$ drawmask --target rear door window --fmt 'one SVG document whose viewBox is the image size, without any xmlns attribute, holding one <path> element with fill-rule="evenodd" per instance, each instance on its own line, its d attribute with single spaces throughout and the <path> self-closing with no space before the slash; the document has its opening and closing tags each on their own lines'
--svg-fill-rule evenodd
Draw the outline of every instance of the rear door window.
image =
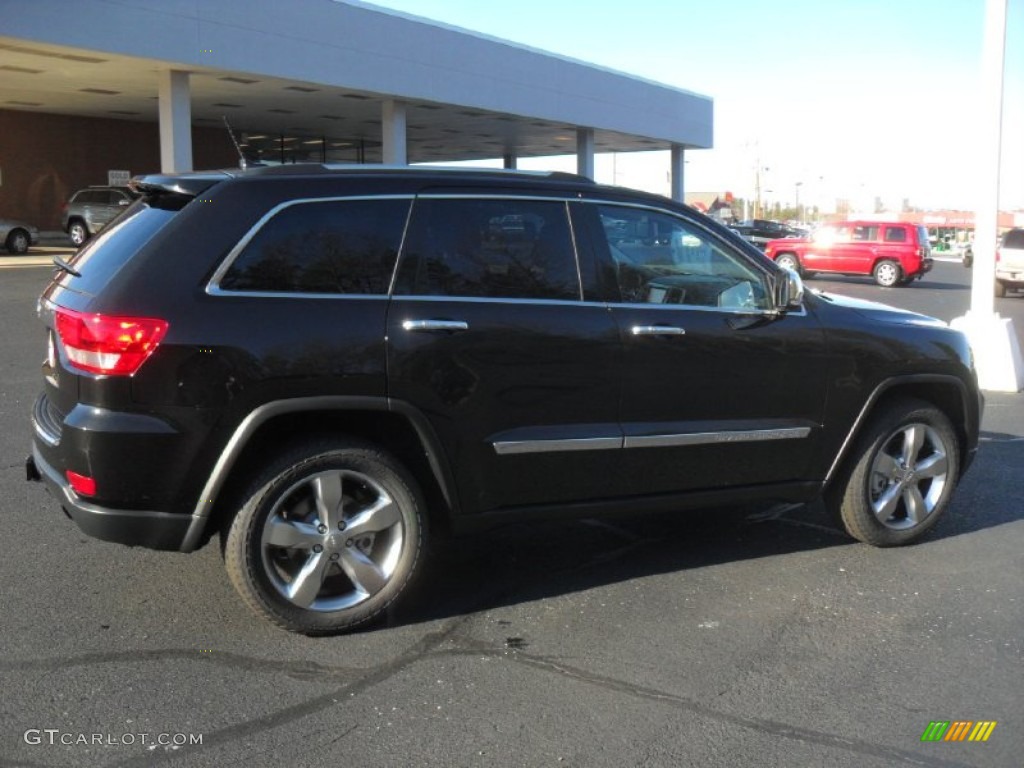
<svg viewBox="0 0 1024 768">
<path fill-rule="evenodd" d="M 237 292 L 370 295 L 387 295 L 411 200 L 407 199 L 375 199 L 371 200 L 339 200 L 300 202 L 283 208 L 270 217 L 244 245 L 216 284 L 220 290 Z"/>
<path fill-rule="evenodd" d="M 901 227 L 886 227 L 884 237 L 885 242 L 899 243 L 906 242 L 907 238 L 907 232 L 905 228 Z"/>
</svg>

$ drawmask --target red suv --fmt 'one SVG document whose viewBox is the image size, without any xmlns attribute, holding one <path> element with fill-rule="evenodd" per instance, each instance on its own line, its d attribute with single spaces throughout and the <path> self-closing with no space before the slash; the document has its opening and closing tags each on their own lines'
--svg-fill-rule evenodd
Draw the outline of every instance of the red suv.
<svg viewBox="0 0 1024 768">
<path fill-rule="evenodd" d="M 903 285 L 920 278 L 933 267 L 927 231 L 923 226 L 906 223 L 871 221 L 848 221 L 820 227 L 808 238 L 771 240 L 766 246 L 765 254 L 782 266 L 792 269 L 805 276 L 818 272 L 825 272 L 855 275 L 872 275 L 878 284 L 885 287 Z"/>
</svg>

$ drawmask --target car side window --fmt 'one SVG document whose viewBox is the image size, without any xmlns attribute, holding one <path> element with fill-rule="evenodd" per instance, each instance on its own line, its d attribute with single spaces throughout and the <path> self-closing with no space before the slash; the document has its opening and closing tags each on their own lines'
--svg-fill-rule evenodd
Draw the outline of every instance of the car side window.
<svg viewBox="0 0 1024 768">
<path fill-rule="evenodd" d="M 907 242 L 907 232 L 905 228 L 901 227 L 885 227 L 884 242 Z"/>
<path fill-rule="evenodd" d="M 626 303 L 652 303 L 740 309 L 769 309 L 769 296 L 765 277 L 739 254 L 730 251 L 698 227 L 685 220 L 662 212 L 639 208 L 598 205 L 599 216 L 607 241 L 610 257 L 615 266 L 615 273 L 621 300 Z"/>
<path fill-rule="evenodd" d="M 218 285 L 221 290 L 251 292 L 383 295 L 387 293 L 411 201 L 400 199 L 302 202 L 282 208 L 264 224 L 244 247 L 221 278 Z"/>
<path fill-rule="evenodd" d="M 578 300 L 581 295 L 576 258 L 565 204 L 561 202 L 517 199 L 424 198 L 415 202 L 394 291 L 398 295 L 567 300 Z"/>
</svg>

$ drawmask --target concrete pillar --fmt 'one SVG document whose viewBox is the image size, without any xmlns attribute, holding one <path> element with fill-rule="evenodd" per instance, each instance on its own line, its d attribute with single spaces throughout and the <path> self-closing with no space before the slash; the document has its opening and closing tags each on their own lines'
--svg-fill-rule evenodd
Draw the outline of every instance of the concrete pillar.
<svg viewBox="0 0 1024 768">
<path fill-rule="evenodd" d="M 185 71 L 173 70 L 164 70 L 159 73 L 159 85 L 158 92 L 161 169 L 163 173 L 185 172 L 193 170 L 192 159 L 191 115 L 189 73 Z"/>
<path fill-rule="evenodd" d="M 392 100 L 387 100 L 382 103 L 382 160 L 385 165 L 404 165 L 408 164 L 407 155 L 407 129 L 405 104 Z"/>
<path fill-rule="evenodd" d="M 514 152 L 509 152 L 504 154 L 503 159 L 503 167 L 506 169 L 511 169 L 513 170 L 517 168 L 517 157 Z"/>
<path fill-rule="evenodd" d="M 681 203 L 685 202 L 685 187 L 684 183 L 685 157 L 685 147 L 674 143 L 671 147 L 670 172 L 670 186 L 671 190 L 670 195 L 673 200 Z"/>
<path fill-rule="evenodd" d="M 577 173 L 582 176 L 592 179 L 595 177 L 595 164 L 594 159 L 595 149 L 594 130 L 585 128 L 577 128 Z"/>
</svg>

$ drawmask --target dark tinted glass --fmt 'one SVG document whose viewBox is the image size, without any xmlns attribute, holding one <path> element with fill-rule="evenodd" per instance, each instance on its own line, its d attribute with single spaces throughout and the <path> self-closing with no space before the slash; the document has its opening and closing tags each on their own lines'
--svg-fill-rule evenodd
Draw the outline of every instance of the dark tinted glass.
<svg viewBox="0 0 1024 768">
<path fill-rule="evenodd" d="M 416 201 L 395 289 L 397 294 L 539 299 L 579 299 L 580 291 L 575 256 L 564 203 L 551 201 L 474 199 L 428 199 Z"/>
<path fill-rule="evenodd" d="M 74 198 L 73 202 L 78 203 L 94 204 L 101 203 L 105 204 L 109 201 L 108 192 L 101 190 L 88 190 L 77 193 Z"/>
<path fill-rule="evenodd" d="M 410 200 L 361 200 L 300 203 L 282 209 L 267 222 L 244 248 L 220 281 L 219 286 L 224 290 L 287 293 L 363 294 L 386 294 L 400 244 Z"/>
<path fill-rule="evenodd" d="M 129 209 L 112 225 L 106 226 L 99 235 L 88 242 L 70 261 L 81 276 L 75 277 L 66 272 L 61 272 L 57 279 L 77 291 L 95 294 L 115 276 L 122 266 L 174 217 L 176 213 L 186 202 L 187 198 L 174 198 L 161 201 L 154 205 L 139 203 Z"/>
<path fill-rule="evenodd" d="M 1024 229 L 1012 229 L 1004 234 L 1002 246 L 1006 248 L 1017 249 L 1024 249 Z"/>
<path fill-rule="evenodd" d="M 884 239 L 887 242 L 906 242 L 907 236 L 906 228 L 901 227 L 886 227 Z"/>
</svg>

